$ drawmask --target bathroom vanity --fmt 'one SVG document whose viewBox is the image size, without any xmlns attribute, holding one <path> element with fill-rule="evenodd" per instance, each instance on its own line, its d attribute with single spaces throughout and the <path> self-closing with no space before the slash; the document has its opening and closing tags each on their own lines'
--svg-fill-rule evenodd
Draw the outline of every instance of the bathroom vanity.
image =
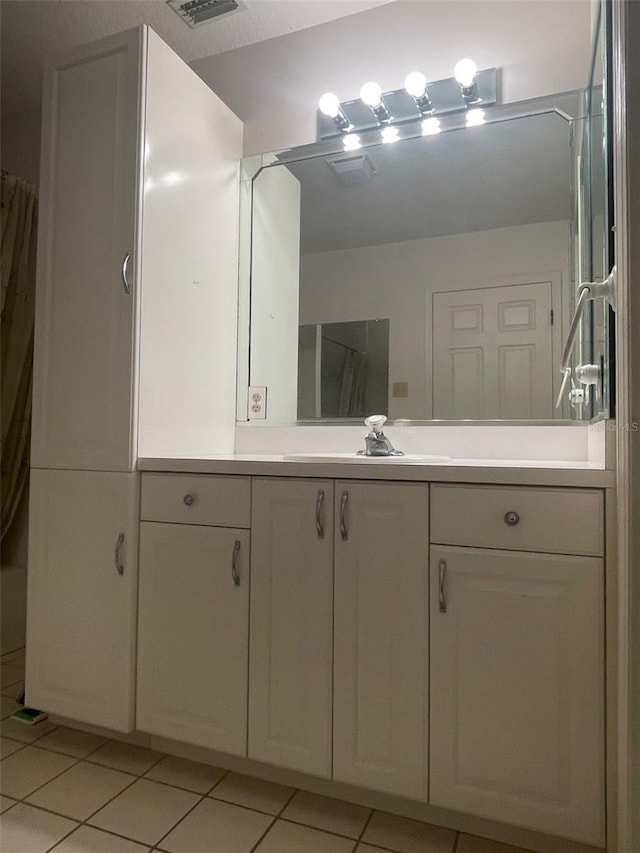
<svg viewBox="0 0 640 853">
<path fill-rule="evenodd" d="M 540 398 L 545 423 L 392 427 L 394 444 L 408 456 L 375 460 L 354 456 L 365 431 L 348 424 L 295 425 L 298 406 L 322 415 L 320 376 L 322 327 L 344 321 L 317 316 L 299 326 L 297 271 L 300 215 L 299 159 L 292 153 L 240 165 L 241 126 L 234 114 L 145 27 L 77 52 L 50 71 L 43 148 L 43 206 L 35 363 L 26 694 L 29 704 L 65 719 L 119 733 L 143 735 L 163 748 L 298 785 L 508 840 L 505 825 L 522 828 L 533 850 L 602 850 L 614 815 L 615 605 L 614 488 L 609 435 L 586 421 L 597 402 L 606 416 L 605 382 L 574 424 L 567 400 L 553 407 L 560 380 L 556 362 L 573 305 L 567 223 L 525 223 L 526 236 L 495 224 L 492 238 L 456 234 L 447 251 L 456 257 L 462 237 L 475 262 L 494 263 L 500 245 L 527 245 L 530 250 L 510 279 L 468 282 L 462 290 L 427 291 L 393 303 L 434 330 L 450 317 L 454 332 L 472 331 L 488 305 L 528 331 L 544 319 L 547 383 L 491 382 L 508 411 Z M 486 404 L 469 375 L 442 404 L 423 337 L 412 338 L 413 360 L 403 362 L 399 316 L 382 317 L 343 317 L 355 339 L 387 320 L 386 396 L 399 419 Z M 531 342 L 503 327 L 514 364 L 536 364 Z M 113 146 L 98 124 L 106 103 L 123 112 Z M 554 243 L 553 270 L 533 269 L 531 258 Z M 592 354 L 606 345 L 605 322 L 590 324 Z M 90 194 L 76 193 L 80 166 L 96 183 Z M 553 125 L 567 118 L 549 104 L 536 116 Z M 314 362 L 307 400 L 297 379 Z M 357 359 L 349 359 L 339 378 L 353 380 Z M 99 116 L 88 109 L 100 82 Z M 253 203 L 238 211 L 238 187 Z M 69 148 L 61 155 L 54 142 L 62 133 Z M 87 225 L 76 256 L 78 221 Z M 261 232 L 249 220 L 261 211 Z M 258 246 L 263 267 L 252 270 Z M 545 239 L 531 248 L 533 231 Z M 247 424 L 253 413 L 267 423 Z"/>
</svg>

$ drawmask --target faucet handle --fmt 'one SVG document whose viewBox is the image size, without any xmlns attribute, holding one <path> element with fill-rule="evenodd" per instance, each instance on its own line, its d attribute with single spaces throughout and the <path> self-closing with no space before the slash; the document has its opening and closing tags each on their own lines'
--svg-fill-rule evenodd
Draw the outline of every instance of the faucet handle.
<svg viewBox="0 0 640 853">
<path fill-rule="evenodd" d="M 387 419 L 386 415 L 372 415 L 367 417 L 364 422 L 370 432 L 378 434 L 382 432 L 382 428 Z"/>
</svg>

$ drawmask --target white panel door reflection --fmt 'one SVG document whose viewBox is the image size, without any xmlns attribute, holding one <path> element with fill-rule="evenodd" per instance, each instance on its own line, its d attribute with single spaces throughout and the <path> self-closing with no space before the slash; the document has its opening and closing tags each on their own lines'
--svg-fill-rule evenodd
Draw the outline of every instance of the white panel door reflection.
<svg viewBox="0 0 640 853">
<path fill-rule="evenodd" d="M 432 323 L 433 417 L 437 419 L 545 419 L 553 417 L 553 348 L 552 281 L 541 282 L 537 279 L 533 283 L 434 293 Z"/>
</svg>

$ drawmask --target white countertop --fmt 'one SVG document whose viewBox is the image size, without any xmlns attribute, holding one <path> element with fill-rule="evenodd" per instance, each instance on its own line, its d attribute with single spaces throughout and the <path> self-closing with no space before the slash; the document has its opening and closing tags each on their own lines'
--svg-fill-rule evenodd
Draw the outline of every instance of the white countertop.
<svg viewBox="0 0 640 853">
<path fill-rule="evenodd" d="M 454 459 L 445 463 L 428 463 L 398 459 L 393 461 L 365 460 L 336 462 L 322 459 L 311 461 L 293 461 L 282 455 L 248 454 L 235 454 L 177 458 L 138 458 L 138 469 L 142 471 L 258 476 L 321 477 L 336 479 L 367 479 L 405 481 L 462 482 L 497 484 L 574 486 L 603 488 L 615 486 L 615 472 L 584 461 L 560 461 L 497 459 Z"/>
</svg>

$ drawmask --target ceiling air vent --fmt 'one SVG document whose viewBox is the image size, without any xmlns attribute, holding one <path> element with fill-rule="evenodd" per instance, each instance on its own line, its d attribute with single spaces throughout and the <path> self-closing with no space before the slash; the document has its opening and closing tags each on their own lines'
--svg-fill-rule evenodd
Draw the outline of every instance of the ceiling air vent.
<svg viewBox="0 0 640 853">
<path fill-rule="evenodd" d="M 378 169 L 369 154 L 342 155 L 327 159 L 327 164 L 333 169 L 337 176 L 345 185 L 350 186 L 361 184 L 373 177 L 377 173 Z"/>
<path fill-rule="evenodd" d="M 237 0 L 168 0 L 168 4 L 182 19 L 186 23 L 193 28 L 219 17 L 233 12 L 242 10 L 243 4 Z"/>
</svg>

